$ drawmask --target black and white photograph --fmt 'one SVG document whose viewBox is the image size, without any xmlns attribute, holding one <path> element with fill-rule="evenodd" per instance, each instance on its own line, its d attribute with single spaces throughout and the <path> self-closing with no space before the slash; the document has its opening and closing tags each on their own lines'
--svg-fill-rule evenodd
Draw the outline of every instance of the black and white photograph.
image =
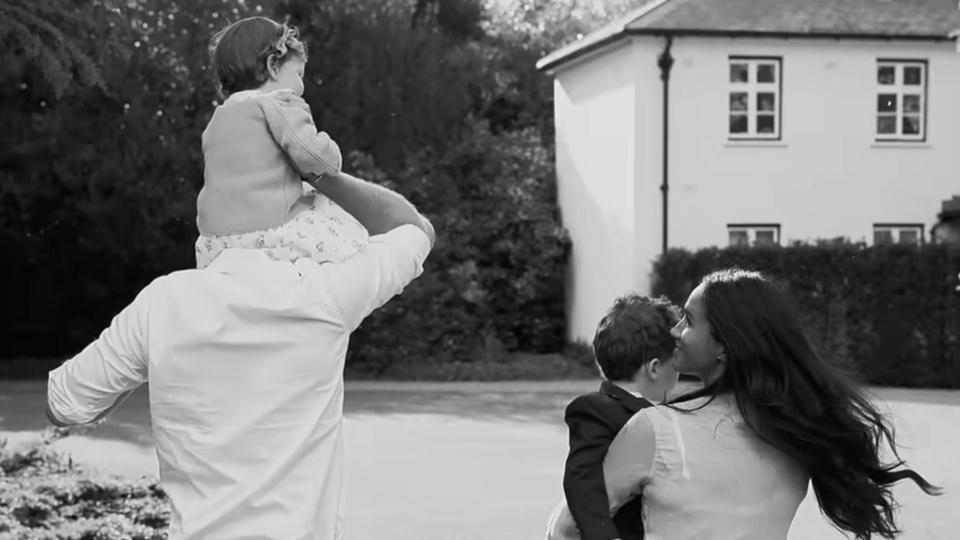
<svg viewBox="0 0 960 540">
<path fill-rule="evenodd" d="M 954 540 L 960 536 L 960 7 L 957 0 L 0 0 L 0 540 Z"/>
</svg>

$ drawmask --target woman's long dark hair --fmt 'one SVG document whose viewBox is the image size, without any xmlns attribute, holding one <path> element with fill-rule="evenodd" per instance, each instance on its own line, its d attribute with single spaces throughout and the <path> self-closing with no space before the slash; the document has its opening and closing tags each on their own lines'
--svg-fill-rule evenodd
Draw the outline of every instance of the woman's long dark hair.
<svg viewBox="0 0 960 540">
<path fill-rule="evenodd" d="M 704 278 L 703 305 L 714 338 L 725 348 L 726 365 L 723 374 L 702 388 L 677 398 L 671 403 L 678 403 L 701 397 L 732 394 L 745 421 L 763 441 L 791 456 L 808 472 L 822 512 L 839 528 L 852 533 L 859 539 L 869 539 L 873 534 L 892 539 L 897 532 L 891 484 L 904 479 L 911 479 L 927 494 L 939 494 L 941 490 L 907 467 L 897 451 L 893 427 L 864 394 L 844 369 L 823 360 L 814 350 L 802 330 L 796 311 L 782 288 L 764 274 L 734 268 L 714 272 Z M 884 443 L 890 446 L 896 460 L 892 463 L 881 463 L 880 452 Z"/>
</svg>

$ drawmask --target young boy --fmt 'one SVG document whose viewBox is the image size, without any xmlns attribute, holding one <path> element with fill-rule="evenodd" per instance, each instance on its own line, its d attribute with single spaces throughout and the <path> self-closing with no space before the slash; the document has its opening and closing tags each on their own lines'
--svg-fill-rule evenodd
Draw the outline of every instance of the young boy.
<svg viewBox="0 0 960 540">
<path fill-rule="evenodd" d="M 638 540 L 643 538 L 642 504 L 639 496 L 619 510 L 610 524 L 608 498 L 604 487 L 603 460 L 610 444 L 624 424 L 639 410 L 665 400 L 677 383 L 678 375 L 673 366 L 672 357 L 675 342 L 669 331 L 679 321 L 679 309 L 664 298 L 653 299 L 635 294 L 629 294 L 617 299 L 598 326 L 593 343 L 594 352 L 603 380 L 598 391 L 577 397 L 566 407 L 565 420 L 569 430 L 570 450 L 566 461 L 563 485 L 567 506 L 578 528 L 581 540 Z"/>
</svg>

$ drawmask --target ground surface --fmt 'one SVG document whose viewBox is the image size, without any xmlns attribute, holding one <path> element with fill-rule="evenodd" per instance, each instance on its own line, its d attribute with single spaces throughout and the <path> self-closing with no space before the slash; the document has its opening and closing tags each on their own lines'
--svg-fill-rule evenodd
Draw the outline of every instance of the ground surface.
<svg viewBox="0 0 960 540">
<path fill-rule="evenodd" d="M 589 380 L 553 383 L 420 383 L 366 382 L 348 383 L 345 403 L 348 462 L 346 532 L 349 539 L 434 540 L 541 540 L 546 517 L 560 497 L 560 479 L 567 437 L 561 416 L 563 407 L 572 397 L 597 385 Z M 894 416 L 905 458 L 932 481 L 948 489 L 943 497 L 927 497 L 911 484 L 901 484 L 894 491 L 902 504 L 901 523 L 907 540 L 954 540 L 960 523 L 960 391 L 878 389 L 873 391 Z M 149 427 L 146 392 L 141 390 L 128 399 L 103 426 L 85 436 L 72 436 L 54 443 L 78 462 L 125 475 L 156 474 L 156 464 Z M 42 382 L 0 383 L 0 436 L 20 445 L 37 436 L 44 426 Z M 799 510 L 789 540 L 843 539 L 819 516 L 812 490 Z"/>
</svg>

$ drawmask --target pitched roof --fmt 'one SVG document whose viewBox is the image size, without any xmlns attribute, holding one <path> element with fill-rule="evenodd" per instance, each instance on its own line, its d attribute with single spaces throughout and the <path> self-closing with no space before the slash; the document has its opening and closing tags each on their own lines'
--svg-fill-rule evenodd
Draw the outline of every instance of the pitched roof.
<svg viewBox="0 0 960 540">
<path fill-rule="evenodd" d="M 932 40 L 954 39 L 960 26 L 960 6 L 956 0 L 648 0 L 632 12 L 577 41 L 559 49 L 541 59 L 536 66 L 541 70 L 550 69 L 581 55 L 616 41 L 629 34 L 773 37 Z"/>
</svg>

